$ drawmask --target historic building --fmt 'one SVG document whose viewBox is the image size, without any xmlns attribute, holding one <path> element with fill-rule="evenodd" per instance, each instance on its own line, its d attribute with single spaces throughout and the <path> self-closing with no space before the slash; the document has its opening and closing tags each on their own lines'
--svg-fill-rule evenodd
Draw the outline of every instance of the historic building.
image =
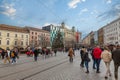
<svg viewBox="0 0 120 80">
<path fill-rule="evenodd" d="M 93 43 L 90 44 L 98 45 L 98 31 L 94 31 L 93 34 Z"/>
<path fill-rule="evenodd" d="M 40 48 L 45 47 L 50 47 L 50 33 L 47 31 L 41 29 L 30 27 L 26 27 L 28 26 L 24 27 L 29 31 L 30 39 L 29 43 L 30 41 L 30 47 L 42 47 Z"/>
<path fill-rule="evenodd" d="M 64 47 L 74 47 L 75 43 L 77 42 L 76 39 L 76 34 L 75 27 L 72 27 L 72 29 L 68 29 L 65 24 L 66 23 L 62 22 L 61 25 L 56 25 L 50 24 L 52 25 L 45 26 L 41 29 L 46 30 L 50 32 L 50 37 L 51 35 L 50 39 L 51 37 L 50 41 L 52 46 L 53 40 L 54 38 L 59 30 L 60 30 L 61 34 L 63 38 Z"/>
<path fill-rule="evenodd" d="M 64 35 L 64 47 L 75 47 L 76 41 L 76 34 L 75 27 L 70 28 L 72 29 L 67 28 L 67 27 L 64 22 L 62 23 L 61 24 L 61 28 L 63 29 Z"/>
<path fill-rule="evenodd" d="M 87 36 L 83 38 L 82 43 L 83 45 L 88 46 L 94 45 L 94 32 L 92 30 Z"/>
<path fill-rule="evenodd" d="M 103 27 L 104 33 L 104 43 L 105 45 L 112 44 L 116 44 L 114 45 L 120 44 L 120 18 L 117 19 L 111 22 Z"/>
<path fill-rule="evenodd" d="M 2 24 L 0 24 L 0 47 L 4 49 L 9 49 L 7 48 L 12 49 L 15 47 L 22 48 L 26 48 L 29 44 L 29 33 L 27 29 L 21 27 L 13 26 Z"/>
<path fill-rule="evenodd" d="M 104 34 L 103 27 L 101 28 L 97 31 L 98 33 L 98 43 L 99 45 L 103 45 L 104 43 Z"/>
</svg>

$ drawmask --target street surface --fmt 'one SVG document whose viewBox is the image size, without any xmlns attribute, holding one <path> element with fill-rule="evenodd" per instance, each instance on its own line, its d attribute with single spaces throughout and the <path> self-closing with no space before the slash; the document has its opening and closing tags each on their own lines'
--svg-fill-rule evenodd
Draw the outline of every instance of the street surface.
<svg viewBox="0 0 120 80">
<path fill-rule="evenodd" d="M 90 73 L 88 74 L 85 73 L 86 69 L 81 67 L 80 66 L 80 60 L 81 62 L 79 51 L 75 51 L 76 57 L 75 55 L 73 63 L 72 63 L 69 62 L 69 56 L 68 58 L 67 53 L 59 52 L 57 52 L 57 56 L 51 56 L 48 58 L 44 59 L 43 56 L 40 55 L 37 62 L 35 62 L 33 57 L 28 57 L 25 55 L 20 55 L 20 58 L 18 59 L 16 64 L 6 63 L 8 64 L 3 64 L 3 62 L 4 61 L 0 60 L 0 80 L 105 80 L 104 78 L 106 69 L 104 64 L 102 60 L 101 62 L 100 71 L 102 73 L 96 73 L 96 70 L 92 69 L 92 58 L 91 61 L 89 64 L 89 67 Z M 111 66 L 111 68 L 112 76 L 107 79 L 108 80 L 114 80 L 114 66 L 112 61 Z M 119 79 L 117 80 L 120 80 L 120 68 L 119 71 Z"/>
</svg>

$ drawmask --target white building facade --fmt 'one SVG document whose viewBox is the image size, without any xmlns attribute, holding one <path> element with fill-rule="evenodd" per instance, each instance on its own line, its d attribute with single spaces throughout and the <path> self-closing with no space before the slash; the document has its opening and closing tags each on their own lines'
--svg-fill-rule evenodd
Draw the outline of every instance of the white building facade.
<svg viewBox="0 0 120 80">
<path fill-rule="evenodd" d="M 103 27 L 104 33 L 104 44 L 107 45 L 111 44 L 118 45 L 119 44 L 120 46 L 120 18 L 119 18 L 115 20 Z"/>
</svg>

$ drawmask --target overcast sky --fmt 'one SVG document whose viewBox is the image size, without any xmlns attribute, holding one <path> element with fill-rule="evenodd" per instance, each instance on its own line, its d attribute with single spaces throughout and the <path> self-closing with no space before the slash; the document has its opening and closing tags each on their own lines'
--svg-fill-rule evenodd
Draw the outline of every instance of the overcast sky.
<svg viewBox="0 0 120 80">
<path fill-rule="evenodd" d="M 90 32 L 90 31 L 94 31 L 97 30 L 108 23 L 116 19 L 120 16 L 120 0 L 0 0 L 0 24 L 5 24 L 17 26 L 22 26 L 20 27 L 27 26 L 36 27 L 40 28 L 45 25 L 52 24 L 60 24 L 61 22 L 65 22 L 65 24 L 71 28 L 73 26 L 75 26 L 76 30 L 79 30 L 83 35 L 84 36 Z"/>
</svg>

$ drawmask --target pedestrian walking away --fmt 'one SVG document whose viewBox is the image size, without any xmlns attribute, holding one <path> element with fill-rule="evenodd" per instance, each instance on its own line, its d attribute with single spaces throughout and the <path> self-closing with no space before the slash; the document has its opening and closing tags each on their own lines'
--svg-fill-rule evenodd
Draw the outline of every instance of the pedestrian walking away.
<svg viewBox="0 0 120 80">
<path fill-rule="evenodd" d="M 84 56 L 83 57 L 86 69 L 86 73 L 89 73 L 89 67 L 90 57 L 89 59 L 87 48 L 84 52 Z"/>
<path fill-rule="evenodd" d="M 37 61 L 37 58 L 39 53 L 37 47 L 36 47 L 34 51 L 34 61 Z"/>
<path fill-rule="evenodd" d="M 106 71 L 105 79 L 107 79 L 109 74 L 109 76 L 111 76 L 110 65 L 110 63 L 112 59 L 112 55 L 108 47 L 105 47 L 103 53 L 102 51 L 101 57 L 103 60 L 105 64 L 107 70 Z"/>
<path fill-rule="evenodd" d="M 73 62 L 73 56 L 75 56 L 74 53 L 73 49 L 71 48 L 70 47 L 68 55 L 69 57 L 69 61 L 72 62 Z"/>
<path fill-rule="evenodd" d="M 80 66 L 83 67 L 84 67 L 84 53 L 86 52 L 86 48 L 83 46 L 80 52 L 81 57 L 81 61 Z"/>
<path fill-rule="evenodd" d="M 96 68 L 96 73 L 100 73 L 100 68 L 101 56 L 102 51 L 99 46 L 96 46 L 93 51 L 93 55 L 95 59 L 96 66 L 97 70 Z"/>
</svg>

